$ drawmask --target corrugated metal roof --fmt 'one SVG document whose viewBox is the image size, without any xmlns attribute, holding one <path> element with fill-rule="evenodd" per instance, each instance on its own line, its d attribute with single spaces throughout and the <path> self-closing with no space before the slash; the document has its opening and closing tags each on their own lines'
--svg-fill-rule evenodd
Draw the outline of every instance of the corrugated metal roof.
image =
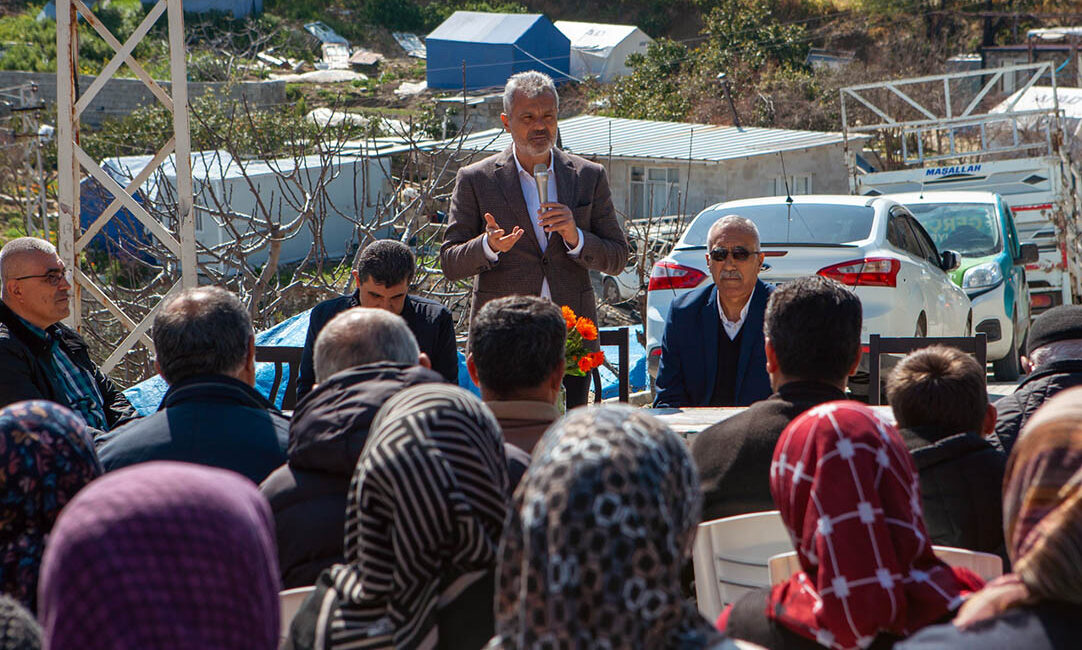
<svg viewBox="0 0 1082 650">
<path fill-rule="evenodd" d="M 582 156 L 640 159 L 667 159 L 687 161 L 715 162 L 842 143 L 842 133 L 747 127 L 740 128 L 728 126 L 637 120 L 599 116 L 582 115 L 559 121 L 563 149 Z M 493 129 L 473 134 L 464 140 L 463 149 L 478 151 L 501 151 L 511 144 L 510 134 Z M 851 135 L 850 140 L 864 140 L 867 136 Z"/>
<path fill-rule="evenodd" d="M 506 14 L 468 11 L 456 11 L 427 36 L 427 40 L 435 39 L 449 41 L 485 43 L 514 43 L 539 20 L 544 17 L 540 14 Z"/>
</svg>

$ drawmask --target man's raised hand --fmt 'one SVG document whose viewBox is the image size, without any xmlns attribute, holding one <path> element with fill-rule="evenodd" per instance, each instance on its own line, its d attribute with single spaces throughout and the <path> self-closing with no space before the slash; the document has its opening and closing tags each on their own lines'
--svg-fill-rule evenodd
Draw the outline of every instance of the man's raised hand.
<svg viewBox="0 0 1082 650">
<path fill-rule="evenodd" d="M 500 227 L 491 213 L 485 213 L 484 217 L 486 224 L 486 234 L 488 243 L 491 249 L 498 253 L 503 253 L 509 251 L 524 234 L 524 230 L 517 226 L 515 226 L 510 234 L 505 234 L 505 230 Z"/>
</svg>

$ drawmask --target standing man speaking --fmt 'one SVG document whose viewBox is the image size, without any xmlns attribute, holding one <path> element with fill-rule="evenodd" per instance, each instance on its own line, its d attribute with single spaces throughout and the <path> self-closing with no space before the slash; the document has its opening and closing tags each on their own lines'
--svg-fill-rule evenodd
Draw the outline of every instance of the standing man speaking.
<svg viewBox="0 0 1082 650">
<path fill-rule="evenodd" d="M 557 133 L 558 95 L 552 79 L 543 73 L 532 71 L 512 75 L 504 89 L 502 121 L 513 140 L 511 148 L 459 170 L 450 208 L 449 223 L 441 251 L 442 271 L 452 281 L 475 276 L 470 321 L 482 305 L 492 299 L 515 294 L 540 295 L 596 321 L 596 307 L 589 269 L 616 274 L 624 268 L 628 254 L 627 240 L 616 218 L 604 167 L 555 148 Z M 586 403 L 588 377 L 564 377 L 568 408 Z"/>
</svg>

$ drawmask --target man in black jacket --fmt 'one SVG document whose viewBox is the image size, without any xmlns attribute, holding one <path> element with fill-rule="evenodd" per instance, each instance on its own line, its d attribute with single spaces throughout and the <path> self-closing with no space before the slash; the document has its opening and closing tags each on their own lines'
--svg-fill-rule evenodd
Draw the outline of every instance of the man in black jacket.
<svg viewBox="0 0 1082 650">
<path fill-rule="evenodd" d="M 848 377 L 854 372 L 859 361 L 862 314 L 860 299 L 838 282 L 819 276 L 809 276 L 783 285 L 772 293 L 765 311 L 765 344 L 766 368 L 774 392 L 768 399 L 754 403 L 743 412 L 706 429 L 693 439 L 691 451 L 699 470 L 704 496 L 702 521 L 775 509 L 769 486 L 770 469 L 775 445 L 783 429 L 800 414 L 817 404 L 845 398 Z"/>
<path fill-rule="evenodd" d="M 313 364 L 314 346 L 320 332 L 327 323 L 339 313 L 358 306 L 382 309 L 401 316 L 413 334 L 421 351 L 427 355 L 433 368 L 449 382 L 458 384 L 458 359 L 453 320 L 447 308 L 437 302 L 407 294 L 416 264 L 413 253 L 405 244 L 392 240 L 379 240 L 366 247 L 361 253 L 352 274 L 358 288 L 351 294 L 321 302 L 312 310 L 297 383 L 298 402 L 311 390 L 315 381 Z"/>
<path fill-rule="evenodd" d="M 170 385 L 156 413 L 118 428 L 100 438 L 99 456 L 106 471 L 155 460 L 181 461 L 223 468 L 243 474 L 258 484 L 285 460 L 289 421 L 255 390 L 254 331 L 248 312 L 234 294 L 217 287 L 199 287 L 168 297 L 155 317 L 152 334 L 156 350 L 156 368 Z"/>
<path fill-rule="evenodd" d="M 925 524 L 933 543 L 998 554 L 1006 558 L 1002 522 L 1002 484 L 1007 455 L 985 436 L 991 434 L 996 420 L 996 408 L 988 402 L 984 369 L 969 355 L 953 348 L 934 346 L 911 353 L 895 367 L 888 378 L 887 395 L 901 435 L 917 466 Z"/>
<path fill-rule="evenodd" d="M 60 259 L 53 244 L 30 236 L 9 241 L 0 252 L 0 274 L 3 280 L 2 299 L 0 306 L 0 407 L 24 400 L 41 399 L 53 401 L 72 409 L 83 417 L 95 437 L 136 415 L 134 409 L 119 389 L 90 359 L 85 341 L 74 331 L 59 322 L 70 314 L 71 273 Z"/>
<path fill-rule="evenodd" d="M 1020 384 L 1015 392 L 997 401 L 998 417 L 994 429 L 1008 455 L 1017 437 L 1028 420 L 1044 402 L 1060 391 L 1082 384 L 1082 305 L 1061 305 L 1043 313 L 1033 321 L 1027 340 L 1027 356 L 1022 358 L 1022 367 L 1028 375 Z"/>
<path fill-rule="evenodd" d="M 349 485 L 373 420 L 384 402 L 399 391 L 417 384 L 443 381 L 440 375 L 428 368 L 429 362 L 402 318 L 380 309 L 354 308 L 337 315 L 322 329 L 314 347 L 315 387 L 295 410 L 290 426 L 288 462 L 273 472 L 259 487 L 270 503 L 275 519 L 280 567 L 284 589 L 313 584 L 322 570 L 343 561 L 343 534 Z"/>
</svg>

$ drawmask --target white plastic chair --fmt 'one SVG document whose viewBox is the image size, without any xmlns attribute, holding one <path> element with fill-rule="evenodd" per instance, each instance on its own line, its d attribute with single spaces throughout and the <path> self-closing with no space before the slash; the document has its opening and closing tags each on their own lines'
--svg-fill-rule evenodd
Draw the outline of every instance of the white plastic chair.
<svg viewBox="0 0 1082 650">
<path fill-rule="evenodd" d="M 291 622 L 299 610 L 302 604 L 309 594 L 315 592 L 315 586 L 302 587 L 285 590 L 280 592 L 280 621 L 281 627 L 280 635 L 283 640 L 287 638 Z"/>
<path fill-rule="evenodd" d="M 768 562 L 771 557 L 793 549 L 791 540 L 777 510 L 725 518 L 701 523 L 698 528 L 693 554 L 696 591 L 699 610 L 709 621 L 714 621 L 726 604 L 732 603 L 752 590 L 770 585 Z"/>
<path fill-rule="evenodd" d="M 995 554 L 945 546 L 933 545 L 933 553 L 951 567 L 963 567 L 971 570 L 987 582 L 1002 575 L 1003 569 L 1002 559 Z M 769 572 L 771 585 L 775 585 L 785 581 L 795 573 L 801 570 L 798 557 L 795 551 L 791 551 L 773 556 L 769 560 Z"/>
</svg>

